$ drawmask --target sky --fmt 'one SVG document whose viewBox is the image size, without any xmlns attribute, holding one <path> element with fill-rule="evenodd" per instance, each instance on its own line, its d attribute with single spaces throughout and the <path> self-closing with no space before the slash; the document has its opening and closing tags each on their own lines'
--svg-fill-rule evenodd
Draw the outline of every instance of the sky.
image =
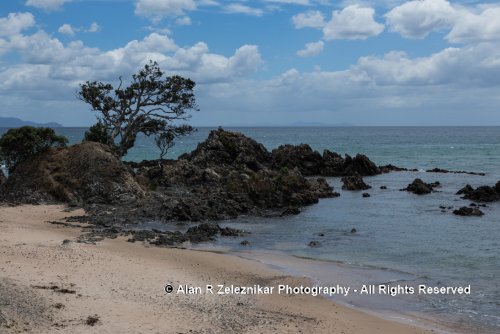
<svg viewBox="0 0 500 334">
<path fill-rule="evenodd" d="M 197 126 L 272 126 L 347 124 L 373 126 L 396 125 L 408 126 L 429 125 L 500 125 L 500 1 L 396 0 L 247 0 L 0 0 L 0 116 L 40 122 L 57 122 L 67 126 L 85 126 L 95 123 L 96 114 L 76 96 L 80 83 L 94 80 L 116 84 L 120 76 L 126 81 L 150 60 L 156 60 L 166 75 L 180 75 L 196 81 L 195 92 L 200 111 L 194 112 L 190 124 Z"/>
</svg>

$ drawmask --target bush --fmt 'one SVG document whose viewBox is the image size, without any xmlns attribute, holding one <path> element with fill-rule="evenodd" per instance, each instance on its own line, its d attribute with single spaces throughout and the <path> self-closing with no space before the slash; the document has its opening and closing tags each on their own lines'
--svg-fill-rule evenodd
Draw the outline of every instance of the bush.
<svg viewBox="0 0 500 334">
<path fill-rule="evenodd" d="M 86 131 L 84 137 L 84 141 L 89 141 L 101 143 L 108 146 L 112 147 L 114 146 L 114 142 L 110 134 L 109 133 L 108 127 L 104 124 L 102 122 L 98 121 L 97 123 L 90 127 L 88 131 Z"/>
<path fill-rule="evenodd" d="M 29 158 L 38 153 L 46 150 L 52 147 L 64 147 L 68 141 L 66 137 L 58 135 L 50 128 L 39 128 L 28 126 L 11 129 L 4 133 L 0 139 L 0 161 L 4 162 L 9 172 L 12 172 L 19 163 Z"/>
</svg>

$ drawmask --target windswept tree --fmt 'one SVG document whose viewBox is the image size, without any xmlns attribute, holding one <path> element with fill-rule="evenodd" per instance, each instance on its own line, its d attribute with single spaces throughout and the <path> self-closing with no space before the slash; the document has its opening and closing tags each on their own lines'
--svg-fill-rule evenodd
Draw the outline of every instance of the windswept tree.
<svg viewBox="0 0 500 334">
<path fill-rule="evenodd" d="M 147 136 L 178 128 L 183 134 L 187 134 L 186 129 L 190 128 L 183 125 L 176 125 L 181 121 L 186 120 L 191 117 L 189 110 L 198 110 L 193 90 L 195 86 L 194 81 L 176 75 L 172 76 L 164 76 L 157 62 L 151 62 L 132 77 L 132 82 L 124 88 L 121 76 L 119 85 L 116 89 L 111 84 L 94 81 L 82 84 L 78 93 L 78 98 L 90 105 L 92 110 L 98 112 L 98 120 L 106 126 L 120 156 L 124 156 L 134 145 L 138 134 L 142 133 Z"/>
<path fill-rule="evenodd" d="M 182 125 L 180 126 L 172 127 L 168 127 L 158 133 L 155 138 L 155 142 L 156 146 L 160 149 L 160 165 L 162 171 L 163 169 L 163 161 L 166 156 L 168 152 L 175 144 L 175 140 L 176 138 L 193 132 L 195 130 L 191 126 L 187 125 Z"/>
</svg>

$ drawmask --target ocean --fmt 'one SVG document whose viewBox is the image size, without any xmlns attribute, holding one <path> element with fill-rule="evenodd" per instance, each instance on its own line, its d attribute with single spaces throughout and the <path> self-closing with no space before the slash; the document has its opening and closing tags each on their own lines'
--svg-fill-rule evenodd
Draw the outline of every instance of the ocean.
<svg viewBox="0 0 500 334">
<path fill-rule="evenodd" d="M 467 184 L 474 186 L 493 185 L 500 179 L 500 127 L 318 127 L 296 128 L 263 127 L 259 128 L 227 128 L 247 135 L 264 144 L 270 150 L 284 143 L 294 144 L 307 143 L 316 150 L 328 149 L 343 154 L 365 154 L 378 165 L 393 164 L 400 167 L 417 168 L 419 172 L 397 172 L 364 178 L 372 186 L 370 198 L 363 198 L 360 192 L 342 191 L 340 178 L 326 178 L 342 196 L 337 198 L 323 199 L 318 204 L 303 208 L 301 215 L 279 218 L 242 217 L 220 223 L 252 232 L 243 238 L 250 242 L 250 246 L 240 246 L 241 238 L 220 238 L 215 244 L 196 246 L 208 249 L 221 249 L 275 266 L 291 274 L 309 276 L 316 284 L 327 285 L 343 284 L 359 288 L 364 284 L 451 286 L 471 286 L 471 295 L 432 295 L 362 296 L 354 294 L 346 297 L 334 296 L 334 300 L 351 306 L 373 311 L 393 319 L 411 322 L 420 319 L 426 323 L 435 323 L 471 333 L 500 333 L 500 203 L 492 203 L 481 210 L 486 214 L 482 217 L 462 217 L 452 214 L 453 209 L 469 205 L 470 201 L 462 199 L 454 193 Z M 169 153 L 170 159 L 191 150 L 206 138 L 211 128 L 200 128 L 193 135 L 180 139 Z M 151 138 L 141 137 L 125 159 L 129 160 L 158 159 L 158 153 Z M 418 177 L 427 182 L 439 181 L 442 185 L 437 192 L 422 196 L 399 190 Z M 486 176 L 428 173 L 424 171 L 435 167 L 486 173 Z M 86 128 L 57 128 L 57 132 L 68 137 L 72 143 L 80 141 Z M 309 241 L 319 241 L 319 247 L 308 247 Z M 383 184 L 388 190 L 379 189 Z M 158 227 L 155 221 L 150 226 Z"/>
</svg>

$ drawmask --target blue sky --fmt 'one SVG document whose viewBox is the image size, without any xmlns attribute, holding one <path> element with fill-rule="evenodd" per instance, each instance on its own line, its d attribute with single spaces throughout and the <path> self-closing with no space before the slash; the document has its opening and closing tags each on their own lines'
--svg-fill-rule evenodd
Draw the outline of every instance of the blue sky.
<svg viewBox="0 0 500 334">
<path fill-rule="evenodd" d="M 196 93 L 201 110 L 193 114 L 192 125 L 291 125 L 308 123 L 330 125 L 346 123 L 358 125 L 500 125 L 500 2 L 429 0 L 410 1 L 388 0 L 379 1 L 279 0 L 232 1 L 200 0 L 1 0 L 0 9 L 0 116 L 10 116 L 42 122 L 55 121 L 68 126 L 90 125 L 95 121 L 95 116 L 84 103 L 74 98 L 80 83 L 91 79 L 115 83 L 119 76 L 129 77 L 150 59 L 157 60 L 166 74 L 179 74 L 197 81 Z"/>
</svg>

